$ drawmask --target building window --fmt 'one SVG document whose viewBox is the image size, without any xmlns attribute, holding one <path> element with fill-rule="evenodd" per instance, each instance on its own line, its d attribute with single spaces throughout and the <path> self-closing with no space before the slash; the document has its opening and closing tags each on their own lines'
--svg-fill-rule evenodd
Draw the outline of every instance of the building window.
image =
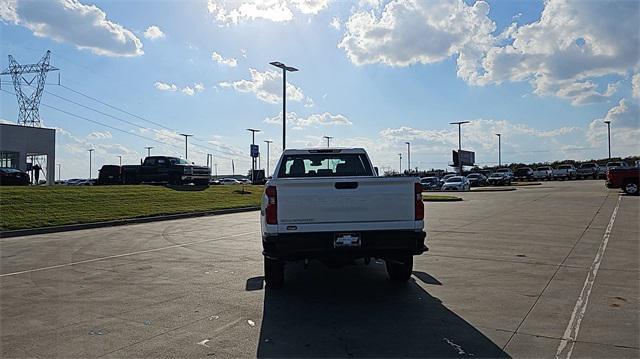
<svg viewBox="0 0 640 359">
<path fill-rule="evenodd" d="M 18 168 L 18 157 L 19 153 L 17 152 L 0 152 L 0 167 L 5 168 Z"/>
</svg>

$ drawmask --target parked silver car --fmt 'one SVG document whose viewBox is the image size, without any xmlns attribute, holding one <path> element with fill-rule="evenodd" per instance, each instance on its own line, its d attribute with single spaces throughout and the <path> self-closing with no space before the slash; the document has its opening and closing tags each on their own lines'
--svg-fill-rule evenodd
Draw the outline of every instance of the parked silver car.
<svg viewBox="0 0 640 359">
<path fill-rule="evenodd" d="M 454 176 L 447 179 L 444 184 L 442 188 L 443 191 L 470 191 L 470 184 L 469 180 L 465 177 L 461 176 Z"/>
</svg>

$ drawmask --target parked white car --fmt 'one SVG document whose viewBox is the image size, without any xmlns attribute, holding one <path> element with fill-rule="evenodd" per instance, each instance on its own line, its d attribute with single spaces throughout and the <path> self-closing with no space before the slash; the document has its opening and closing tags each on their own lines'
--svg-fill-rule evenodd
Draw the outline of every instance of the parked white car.
<svg viewBox="0 0 640 359">
<path fill-rule="evenodd" d="M 462 176 L 454 176 L 447 179 L 442 187 L 442 191 L 469 191 L 470 187 L 470 182 L 466 177 Z"/>
<path fill-rule="evenodd" d="M 558 179 L 571 180 L 576 178 L 577 176 L 577 171 L 575 167 L 571 164 L 562 164 L 557 167 L 557 168 L 553 170 L 553 177 L 554 179 Z"/>
<path fill-rule="evenodd" d="M 241 182 L 233 178 L 223 178 L 219 180 L 219 183 L 222 185 L 228 185 L 241 184 Z"/>
<path fill-rule="evenodd" d="M 284 151 L 275 169 L 273 177 L 267 182 L 261 205 L 261 224 L 265 277 L 268 287 L 280 287 L 284 284 L 285 263 L 289 261 L 317 259 L 333 267 L 349 264 L 360 257 L 367 263 L 373 258 L 385 259 L 388 275 L 392 281 L 408 281 L 411 275 L 413 266 L 413 256 L 425 252 L 424 208 L 419 177 L 379 177 L 364 149 L 359 148 L 337 149 L 288 149 Z"/>
<path fill-rule="evenodd" d="M 549 166 L 540 166 L 535 169 L 533 173 L 533 178 L 537 180 L 551 180 L 553 177 L 553 171 L 551 167 Z"/>
<path fill-rule="evenodd" d="M 510 168 L 500 168 L 495 171 L 495 173 L 501 173 L 505 175 L 507 177 L 512 180 L 514 179 L 514 174 Z"/>
</svg>

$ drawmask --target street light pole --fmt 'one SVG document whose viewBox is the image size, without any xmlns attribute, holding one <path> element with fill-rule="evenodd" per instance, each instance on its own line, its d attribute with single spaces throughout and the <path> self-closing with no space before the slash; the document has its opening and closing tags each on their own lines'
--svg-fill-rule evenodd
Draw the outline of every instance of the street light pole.
<svg viewBox="0 0 640 359">
<path fill-rule="evenodd" d="M 469 121 L 461 121 L 459 122 L 453 122 L 449 124 L 459 125 L 458 126 L 459 148 L 458 152 L 459 170 L 459 175 L 462 176 L 463 172 L 463 166 L 461 156 L 461 125 L 464 124 L 471 122 Z"/>
<path fill-rule="evenodd" d="M 180 135 L 185 137 L 185 160 L 189 159 L 188 158 L 188 137 L 194 136 L 191 134 L 180 134 Z"/>
<path fill-rule="evenodd" d="M 58 181 L 61 181 L 61 164 L 57 164 L 58 168 Z"/>
<path fill-rule="evenodd" d="M 144 148 L 147 149 L 148 155 L 147 157 L 150 157 L 150 150 L 154 148 L 153 146 L 148 146 Z"/>
<path fill-rule="evenodd" d="M 499 167 L 501 167 L 501 135 L 502 134 L 498 133 L 495 135 L 498 136 L 499 144 Z"/>
<path fill-rule="evenodd" d="M 608 158 L 610 161 L 611 157 L 611 134 L 610 127 L 611 121 L 607 120 L 603 122 L 607 124 L 608 136 Z"/>
<path fill-rule="evenodd" d="M 410 142 L 405 142 L 406 145 L 407 143 L 407 150 L 408 154 L 407 161 L 408 165 L 407 166 L 408 171 L 411 172 L 410 155 Z"/>
<path fill-rule="evenodd" d="M 267 144 L 267 152 L 266 156 L 267 166 L 267 172 L 265 176 L 266 177 L 268 177 L 270 173 L 270 158 L 269 160 L 270 152 L 270 144 L 274 141 L 268 140 L 263 141 Z"/>
<path fill-rule="evenodd" d="M 279 68 L 283 70 L 283 109 L 282 113 L 283 127 L 283 152 L 286 148 L 286 75 L 287 71 L 294 72 L 299 70 L 293 67 L 286 66 L 286 65 L 280 62 L 270 62 L 271 65 Z"/>
<path fill-rule="evenodd" d="M 89 154 L 89 179 L 92 179 L 92 153 L 94 150 L 95 149 L 90 149 L 88 150 Z"/>
<path fill-rule="evenodd" d="M 119 158 L 119 166 L 122 166 L 122 160 L 121 162 L 122 156 L 120 155 L 116 156 Z"/>
<path fill-rule="evenodd" d="M 251 153 L 251 161 L 252 165 L 251 178 L 252 183 L 254 182 L 254 178 L 255 174 L 254 175 L 256 160 L 254 156 L 253 158 L 253 153 Z M 255 144 L 255 133 L 260 131 L 259 129 L 255 129 L 249 128 L 245 130 L 252 132 L 252 148 Z"/>
<path fill-rule="evenodd" d="M 399 173 L 402 174 L 401 165 L 402 167 L 402 153 L 397 154 L 399 155 Z"/>
<path fill-rule="evenodd" d="M 327 147 L 330 147 L 330 140 L 335 137 L 329 136 L 323 136 L 323 139 L 324 137 L 327 141 Z"/>
</svg>

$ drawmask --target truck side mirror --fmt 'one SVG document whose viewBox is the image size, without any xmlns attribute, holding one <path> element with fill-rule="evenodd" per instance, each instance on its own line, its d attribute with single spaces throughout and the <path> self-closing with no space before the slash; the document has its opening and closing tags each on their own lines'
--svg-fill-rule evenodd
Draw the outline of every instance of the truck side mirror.
<svg viewBox="0 0 640 359">
<path fill-rule="evenodd" d="M 379 171 L 378 167 L 374 167 L 374 169 L 376 176 L 379 176 Z"/>
</svg>

